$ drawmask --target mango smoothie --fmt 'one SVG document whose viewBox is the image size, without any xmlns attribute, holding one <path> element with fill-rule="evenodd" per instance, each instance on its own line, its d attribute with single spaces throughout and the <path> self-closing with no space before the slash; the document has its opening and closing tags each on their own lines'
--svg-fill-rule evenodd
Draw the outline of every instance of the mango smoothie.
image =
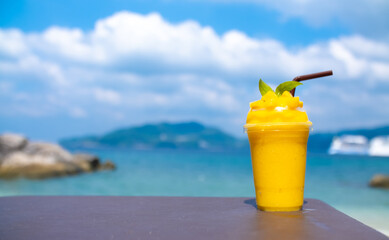
<svg viewBox="0 0 389 240">
<path fill-rule="evenodd" d="M 277 95 L 272 89 L 265 94 L 260 100 L 250 103 L 250 108 L 247 118 L 246 125 L 244 126 L 249 138 L 254 179 L 256 195 L 256 202 L 259 209 L 266 211 L 296 211 L 301 209 L 303 204 L 307 143 L 310 128 L 312 123 L 308 119 L 306 112 L 302 109 L 303 104 L 298 97 L 294 97 L 287 91 Z"/>
</svg>

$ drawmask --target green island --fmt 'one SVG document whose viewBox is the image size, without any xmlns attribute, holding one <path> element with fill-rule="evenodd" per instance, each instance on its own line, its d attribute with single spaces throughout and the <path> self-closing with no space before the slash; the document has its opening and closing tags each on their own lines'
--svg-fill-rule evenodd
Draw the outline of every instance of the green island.
<svg viewBox="0 0 389 240">
<path fill-rule="evenodd" d="M 218 151 L 245 151 L 249 149 L 248 142 L 244 137 L 242 129 L 242 139 L 234 136 L 214 127 L 210 127 L 197 122 L 182 122 L 180 123 L 163 123 L 149 124 L 118 129 L 99 136 L 96 135 L 66 138 L 59 141 L 62 146 L 69 149 L 117 148 L 130 149 L 172 149 L 195 150 Z M 328 150 L 334 137 L 345 135 L 360 135 L 365 136 L 369 140 L 377 136 L 384 135 L 389 135 L 389 125 L 377 128 L 346 130 L 324 133 L 311 133 L 308 145 L 308 152 L 326 153 Z"/>
</svg>

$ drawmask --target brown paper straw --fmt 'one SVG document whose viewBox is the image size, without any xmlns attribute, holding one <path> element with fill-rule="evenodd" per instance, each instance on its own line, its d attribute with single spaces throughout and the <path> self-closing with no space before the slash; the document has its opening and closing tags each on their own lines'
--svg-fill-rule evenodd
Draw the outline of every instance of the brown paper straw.
<svg viewBox="0 0 389 240">
<path fill-rule="evenodd" d="M 328 76 L 334 75 L 332 70 L 327 70 L 329 71 L 326 71 L 315 73 L 304 75 L 298 76 L 293 79 L 293 81 L 297 81 L 298 82 L 307 80 L 317 78 Z M 294 89 L 289 92 L 291 93 L 293 97 L 295 93 L 295 87 Z"/>
</svg>

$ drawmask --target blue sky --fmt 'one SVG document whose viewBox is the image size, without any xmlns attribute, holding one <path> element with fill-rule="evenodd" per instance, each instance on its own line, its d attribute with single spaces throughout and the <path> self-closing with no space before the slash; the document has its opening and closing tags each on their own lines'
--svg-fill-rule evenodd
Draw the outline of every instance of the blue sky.
<svg viewBox="0 0 389 240">
<path fill-rule="evenodd" d="M 274 86 L 298 75 L 330 69 L 334 70 L 334 77 L 312 81 L 297 89 L 316 131 L 331 131 L 345 128 L 370 127 L 389 124 L 389 91 L 389 2 L 383 0 L 361 1 L 305 1 L 232 0 L 152 1 L 38 1 L 4 1 L 0 2 L 0 132 L 20 132 L 34 139 L 53 140 L 69 136 L 103 133 L 118 127 L 163 121 L 173 122 L 194 120 L 218 127 L 239 137 L 244 137 L 242 129 L 248 109 L 248 103 L 259 98 L 257 84 L 259 77 Z"/>
<path fill-rule="evenodd" d="M 336 24 L 328 24 L 318 27 L 307 26 L 303 19 L 295 18 L 286 20 L 279 11 L 247 2 L 243 3 L 233 2 L 224 3 L 208 1 L 162 1 L 140 0 L 126 1 L 118 0 L 101 2 L 101 1 L 77 1 L 73 0 L 67 1 L 39 1 L 35 1 L 9 1 L 0 17 L 2 27 L 16 27 L 28 31 L 41 31 L 52 25 L 89 30 L 93 29 L 96 20 L 110 16 L 116 12 L 126 10 L 142 14 L 148 14 L 152 12 L 159 12 L 168 22 L 177 23 L 188 20 L 194 20 L 204 26 L 211 26 L 218 34 L 222 34 L 232 29 L 238 29 L 253 37 L 263 38 L 268 37 L 279 39 L 289 45 L 298 45 L 307 44 L 313 41 L 324 40 L 330 37 L 347 33 L 347 27 Z"/>
</svg>

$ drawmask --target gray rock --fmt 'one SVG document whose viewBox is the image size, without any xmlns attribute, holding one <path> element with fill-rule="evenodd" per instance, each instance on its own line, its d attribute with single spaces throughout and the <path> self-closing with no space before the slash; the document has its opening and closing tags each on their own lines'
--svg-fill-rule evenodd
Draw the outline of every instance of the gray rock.
<svg viewBox="0 0 389 240">
<path fill-rule="evenodd" d="M 75 162 L 81 166 L 85 171 L 94 171 L 98 169 L 100 165 L 100 159 L 96 156 L 88 154 L 80 153 L 73 155 L 73 162 Z"/>
<path fill-rule="evenodd" d="M 56 144 L 47 143 L 39 142 L 34 142 L 27 144 L 27 145 L 23 150 L 23 152 L 27 154 L 32 156 L 37 155 L 44 156 L 46 157 L 41 159 L 43 159 L 55 161 L 68 162 L 72 162 L 73 158 L 71 154 L 67 151 L 58 145 Z"/>
<path fill-rule="evenodd" d="M 7 167 L 20 167 L 27 166 L 31 164 L 43 164 L 41 163 L 47 164 L 54 163 L 53 159 L 45 159 L 43 160 L 36 157 L 33 157 L 22 152 L 16 152 L 9 154 L 5 157 L 4 158 L 1 166 L 2 168 Z"/>
<path fill-rule="evenodd" d="M 69 161 L 62 161 L 62 159 L 61 158 L 57 158 L 57 155 L 53 154 L 27 154 L 24 152 L 14 152 L 10 154 L 9 154 L 5 157 L 4 158 L 1 167 L 22 167 L 32 165 L 32 164 L 37 165 L 52 165 L 58 163 L 70 163 L 74 164 L 73 162 Z"/>
<path fill-rule="evenodd" d="M 0 135 L 0 153 L 3 157 L 4 156 L 12 152 L 19 151 L 21 150 L 27 145 L 28 141 L 24 136 L 16 134 L 7 133 L 7 134 Z"/>
<path fill-rule="evenodd" d="M 383 188 L 389 189 L 389 175 L 377 174 L 375 175 L 374 175 L 369 184 L 370 187 Z"/>
<path fill-rule="evenodd" d="M 0 168 L 0 178 L 9 178 L 22 177 L 38 179 L 50 177 L 63 176 L 68 175 L 72 175 L 78 173 L 80 173 L 84 170 L 76 164 L 71 162 L 57 161 L 52 156 L 48 155 L 29 155 L 25 153 L 21 152 L 15 152 L 6 156 Z"/>
<path fill-rule="evenodd" d="M 99 170 L 114 170 L 116 169 L 116 165 L 113 162 L 109 160 L 108 160 L 99 166 Z"/>
<path fill-rule="evenodd" d="M 0 167 L 0 178 L 5 179 L 11 179 L 21 177 L 32 179 L 41 179 L 53 177 L 57 177 L 73 175 L 78 174 L 84 171 L 74 164 L 66 163 L 56 163 L 49 165 L 43 165 L 31 164 L 27 166 L 17 167 Z"/>
<path fill-rule="evenodd" d="M 63 176 L 76 174 L 84 172 L 90 172 L 103 169 L 106 170 L 111 169 L 115 169 L 115 165 L 109 161 L 102 165 L 99 158 L 96 156 L 88 154 L 72 154 L 58 145 L 49 143 L 39 142 L 28 142 L 27 139 L 19 135 L 13 134 L 5 134 L 0 136 L 0 165 L 0 178 L 13 178 L 17 177 L 36 178 L 43 178 Z"/>
</svg>

